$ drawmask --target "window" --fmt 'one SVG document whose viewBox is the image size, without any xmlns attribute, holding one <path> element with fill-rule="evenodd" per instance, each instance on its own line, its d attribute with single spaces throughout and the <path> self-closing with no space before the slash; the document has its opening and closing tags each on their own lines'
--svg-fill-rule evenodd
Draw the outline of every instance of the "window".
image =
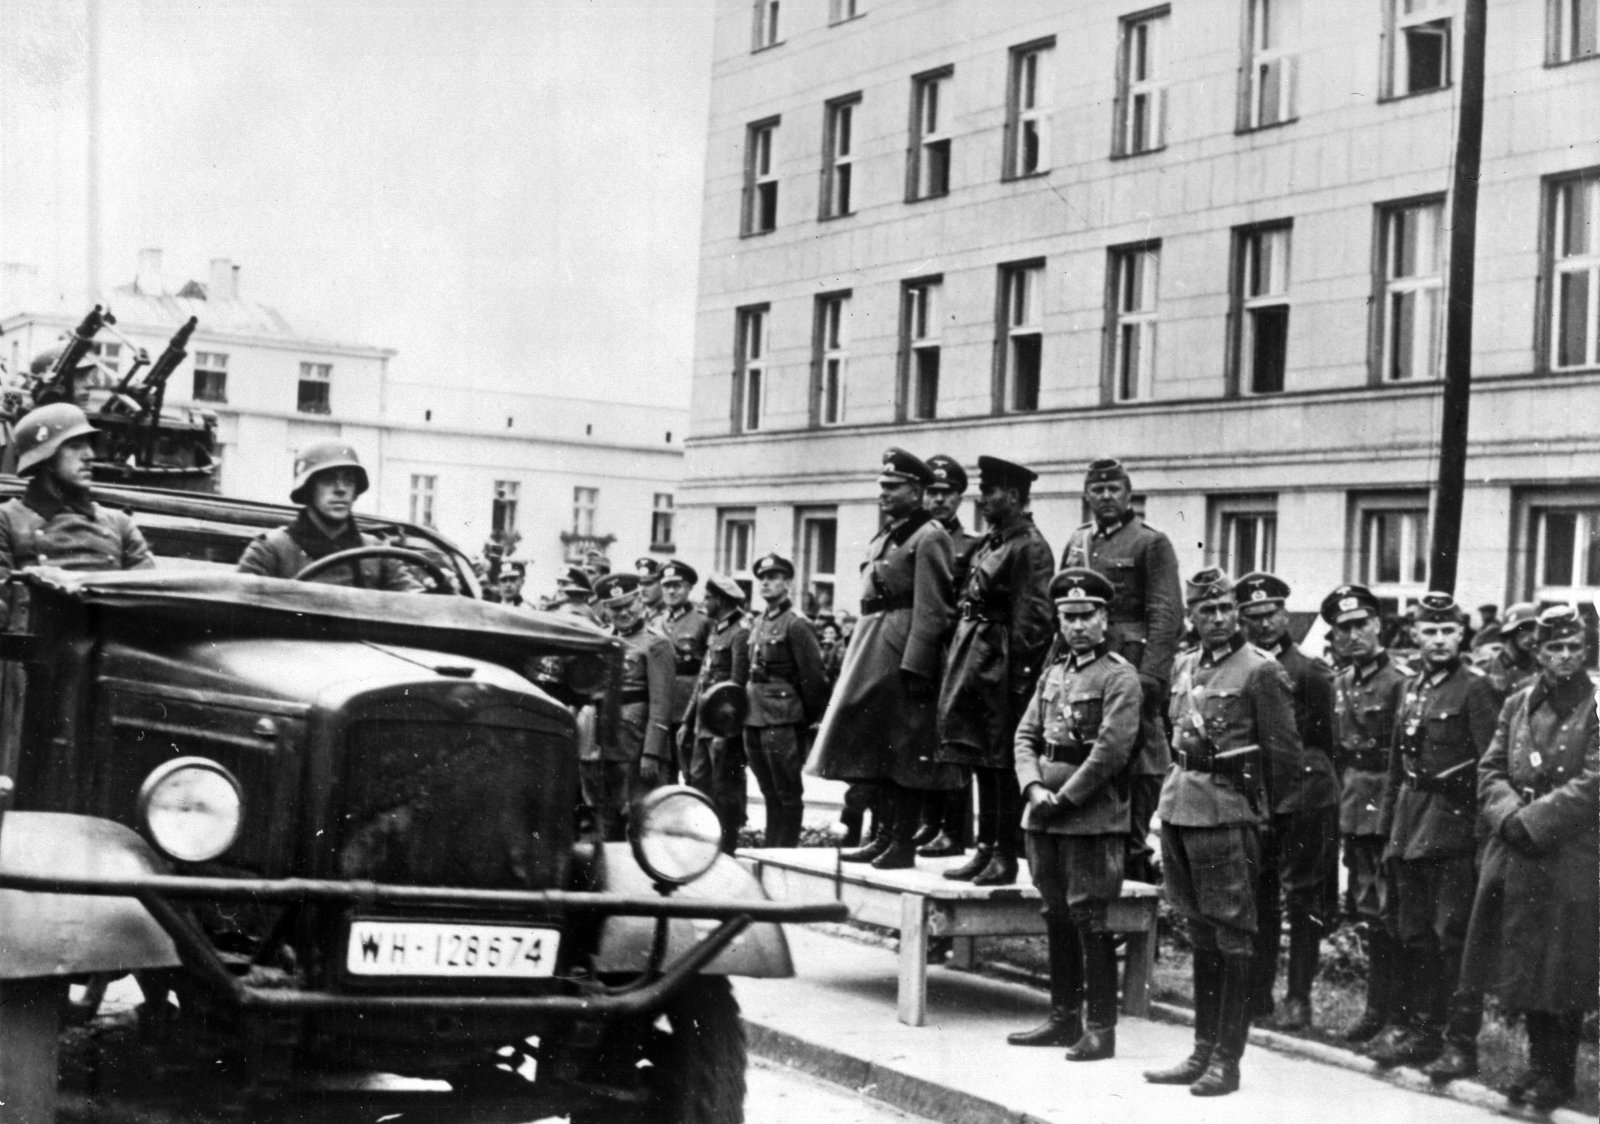
<svg viewBox="0 0 1600 1124">
<path fill-rule="evenodd" d="M 1550 307 L 1548 360 L 1553 370 L 1600 366 L 1600 167 L 1575 176 L 1554 181 L 1549 186 L 1549 271 L 1546 285 Z"/>
<path fill-rule="evenodd" d="M 1457 0 L 1387 0 L 1386 69 L 1384 91 L 1386 97 L 1399 97 L 1449 87 L 1452 65 L 1452 26 Z"/>
<path fill-rule="evenodd" d="M 913 420 L 931 420 L 937 416 L 941 352 L 940 343 L 942 280 L 936 277 L 905 282 L 902 287 L 901 357 L 902 367 L 901 416 Z"/>
<path fill-rule="evenodd" d="M 907 200 L 911 201 L 942 196 L 948 193 L 951 143 L 948 131 L 948 106 L 944 104 L 953 75 L 953 67 L 948 67 L 913 78 L 912 121 L 908 168 Z"/>
<path fill-rule="evenodd" d="M 595 537 L 596 513 L 598 501 L 598 488 L 578 486 L 573 489 L 573 515 L 572 532 L 574 536 L 587 537 Z"/>
<path fill-rule="evenodd" d="M 1548 0 L 1548 62 L 1555 64 L 1595 57 L 1600 53 L 1600 38 L 1597 34 L 1597 28 L 1600 24 L 1600 0 Z"/>
<path fill-rule="evenodd" d="M 780 5 L 779 0 L 756 0 L 753 13 L 753 51 L 777 45 L 780 41 L 779 36 L 779 17 Z"/>
<path fill-rule="evenodd" d="M 1162 54 L 1170 21 L 1170 9 L 1164 8 L 1124 19 L 1121 24 L 1121 33 L 1116 110 L 1117 125 L 1114 155 L 1125 156 L 1158 150 L 1164 146 L 1166 91 Z"/>
<path fill-rule="evenodd" d="M 1213 497 L 1211 501 L 1211 531 L 1216 565 L 1235 577 L 1256 571 L 1272 571 L 1276 564 L 1277 496 L 1268 494 Z"/>
<path fill-rule="evenodd" d="M 1047 172 L 1050 166 L 1048 144 L 1049 62 L 1053 55 L 1054 38 L 1014 48 L 1011 52 L 1005 148 L 1004 178 L 1017 178 Z"/>
<path fill-rule="evenodd" d="M 1442 369 L 1445 250 L 1443 200 L 1431 199 L 1381 207 L 1379 212 L 1382 291 L 1375 305 L 1378 318 L 1379 380 L 1385 382 L 1437 378 Z"/>
<path fill-rule="evenodd" d="M 752 546 L 754 538 L 755 514 L 753 508 L 720 509 L 718 513 L 717 566 L 719 571 L 732 576 L 747 575 L 752 556 Z"/>
<path fill-rule="evenodd" d="M 1035 261 L 1002 266 L 1000 270 L 1000 302 L 998 332 L 997 412 L 1024 412 L 1039 409 L 1042 351 L 1042 307 L 1044 262 Z"/>
<path fill-rule="evenodd" d="M 1149 398 L 1152 389 L 1156 341 L 1157 294 L 1160 242 L 1146 242 L 1110 250 L 1108 316 L 1110 335 L 1108 385 L 1110 402 L 1130 402 Z"/>
<path fill-rule="evenodd" d="M 1240 129 L 1254 129 L 1288 122 L 1295 119 L 1301 6 L 1302 0 L 1249 0 L 1247 10 L 1248 22 L 1245 57 L 1245 77 Z"/>
<path fill-rule="evenodd" d="M 491 537 L 494 541 L 503 543 L 516 541 L 517 535 L 517 519 L 518 499 L 520 486 L 518 481 L 494 481 L 494 487 L 491 517 Z"/>
<path fill-rule="evenodd" d="M 1596 622 L 1590 601 L 1600 583 L 1600 489 L 1588 487 L 1520 491 L 1515 497 L 1514 508 L 1512 600 L 1530 600 L 1541 605 L 1564 603 L 1576 605 L 1589 624 L 1589 667 L 1596 666 Z"/>
<path fill-rule="evenodd" d="M 319 414 L 330 414 L 330 402 L 331 364 L 325 363 L 303 362 L 299 364 L 299 376 L 297 402 L 297 411 L 302 413 Z"/>
<path fill-rule="evenodd" d="M 803 611 L 809 616 L 821 612 L 831 612 L 834 606 L 837 544 L 837 522 L 835 509 L 829 508 L 813 511 L 801 511 L 798 515 L 800 527 L 800 584 Z"/>
<path fill-rule="evenodd" d="M 849 293 L 819 295 L 815 304 L 813 409 L 812 424 L 837 425 L 844 420 L 848 354 Z"/>
<path fill-rule="evenodd" d="M 829 0 L 829 20 L 831 24 L 841 23 L 856 18 L 864 13 L 864 0 Z"/>
<path fill-rule="evenodd" d="M 122 344 L 118 342 L 95 340 L 90 342 L 86 353 L 87 365 L 93 368 L 92 372 L 81 379 L 78 384 L 79 388 L 115 388 L 120 380 L 121 370 Z"/>
<path fill-rule="evenodd" d="M 737 314 L 736 341 L 736 365 L 734 375 L 733 408 L 733 432 L 755 432 L 761 428 L 762 420 L 764 384 L 767 367 L 767 325 L 770 306 L 763 305 L 740 309 Z"/>
<path fill-rule="evenodd" d="M 197 401 L 223 403 L 227 401 L 226 385 L 228 356 L 222 353 L 196 352 L 195 358 L 193 384 L 193 398 Z"/>
<path fill-rule="evenodd" d="M 436 526 L 435 521 L 436 476 L 412 474 L 410 478 L 410 522 L 426 527 L 432 528 Z"/>
<path fill-rule="evenodd" d="M 1244 392 L 1252 394 L 1278 393 L 1284 390 L 1290 313 L 1288 296 L 1291 228 L 1288 223 L 1237 228 L 1235 232 L 1234 322 L 1235 327 L 1233 384 Z"/>
<path fill-rule="evenodd" d="M 853 214 L 852 195 L 853 165 L 852 136 L 855 112 L 862 98 L 859 93 L 827 103 L 825 114 L 821 203 L 820 218 L 827 219 Z"/>
<path fill-rule="evenodd" d="M 768 233 L 776 228 L 779 183 L 774 170 L 773 148 L 779 119 L 774 118 L 748 126 L 746 140 L 744 197 L 741 233 L 747 235 Z"/>
<path fill-rule="evenodd" d="M 673 547 L 674 498 L 671 493 L 654 493 L 653 498 L 650 539 L 652 550 L 665 550 Z"/>
<path fill-rule="evenodd" d="M 1392 600 L 1399 606 L 1426 591 L 1429 536 L 1428 498 L 1425 493 L 1397 493 L 1386 495 L 1356 496 L 1353 501 L 1354 540 L 1356 555 L 1354 570 L 1359 582 L 1368 586 L 1379 598 Z"/>
</svg>

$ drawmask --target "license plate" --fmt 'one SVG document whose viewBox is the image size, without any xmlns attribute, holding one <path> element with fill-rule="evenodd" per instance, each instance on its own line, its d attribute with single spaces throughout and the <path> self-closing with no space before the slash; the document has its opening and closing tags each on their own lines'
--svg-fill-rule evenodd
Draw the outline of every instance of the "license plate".
<svg viewBox="0 0 1600 1124">
<path fill-rule="evenodd" d="M 373 977 L 496 978 L 532 978 L 553 976 L 560 940 L 560 931 L 546 928 L 361 919 L 353 920 L 348 940 L 346 968 L 351 975 Z"/>
</svg>

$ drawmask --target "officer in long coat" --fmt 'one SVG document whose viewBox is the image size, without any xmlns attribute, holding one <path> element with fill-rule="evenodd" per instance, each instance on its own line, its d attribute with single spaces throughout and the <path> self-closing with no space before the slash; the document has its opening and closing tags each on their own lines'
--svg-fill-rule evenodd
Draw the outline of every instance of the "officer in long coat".
<svg viewBox="0 0 1600 1124">
<path fill-rule="evenodd" d="M 1252 1015 L 1281 1030 L 1302 1030 L 1311 1023 L 1311 989 L 1318 967 L 1321 939 L 1338 923 L 1338 861 L 1340 788 L 1332 761 L 1335 700 L 1332 669 L 1321 660 L 1308 657 L 1289 636 L 1289 619 L 1285 606 L 1292 589 L 1275 575 L 1258 571 L 1238 579 L 1239 616 L 1247 640 L 1277 659 L 1290 678 L 1301 759 L 1278 773 L 1269 831 L 1264 834 L 1257 902 L 1258 922 L 1255 969 L 1252 985 Z M 1286 998 L 1274 1017 L 1273 993 L 1285 906 L 1290 932 Z"/>
<path fill-rule="evenodd" d="M 914 866 L 913 836 L 923 791 L 951 789 L 961 783 L 958 769 L 937 762 L 936 706 L 944 643 L 954 611 L 949 536 L 922 506 L 922 493 L 934 477 L 924 461 L 903 450 L 893 447 L 884 453 L 879 477 L 880 507 L 885 524 L 869 545 L 861 570 L 861 609 L 830 704 L 820 726 L 808 771 L 832 779 L 874 783 L 881 791 L 878 828 L 871 843 L 842 857 L 855 861 L 874 861 L 893 850 L 892 865 Z"/>
<path fill-rule="evenodd" d="M 983 511 L 990 530 L 973 558 L 965 589 L 960 592 L 958 620 L 945 664 L 938 711 L 940 760 L 973 770 L 978 782 L 979 809 L 976 852 L 968 863 L 943 873 L 947 879 L 972 881 L 976 885 L 1004 885 L 1015 881 L 1020 847 L 1021 794 L 1015 782 L 1013 755 L 1014 731 L 1030 698 L 1055 631 L 1049 589 L 1052 571 L 1052 551 L 1027 510 L 1034 471 L 994 456 L 979 457 Z"/>
<path fill-rule="evenodd" d="M 1074 569 L 1057 574 L 1048 588 L 1059 617 L 1063 648 L 1041 679 L 1018 726 L 1014 748 L 1015 775 L 1028 807 L 1024 821 L 1030 870 L 1041 897 L 1047 932 L 1052 1009 L 1044 1025 L 1008 1036 L 1009 1044 L 1027 1046 L 1067 1045 L 1066 1060 L 1091 1061 L 1114 1057 L 1118 999 L 1116 961 L 1112 935 L 1106 931 L 1107 910 L 1121 895 L 1128 810 L 1128 764 L 1138 744 L 1141 718 L 1140 685 L 1131 663 L 1107 648 L 1107 605 L 1115 595 L 1110 582 L 1092 570 Z"/>
<path fill-rule="evenodd" d="M 1397 714 L 1413 669 L 1394 659 L 1382 644 L 1382 614 L 1378 600 L 1366 586 L 1345 583 L 1329 593 L 1321 605 L 1321 616 L 1329 625 L 1335 652 L 1344 664 L 1335 679 L 1335 763 L 1340 773 L 1339 823 L 1346 874 L 1346 910 L 1355 920 L 1366 951 L 1367 975 L 1364 1014 L 1341 1034 L 1346 1042 L 1365 1043 L 1391 1022 L 1404 1023 L 1398 944 L 1392 934 L 1394 901 L 1382 855 L 1388 841 L 1380 830 L 1379 818 L 1388 776 L 1388 756 Z"/>
<path fill-rule="evenodd" d="M 731 854 L 736 848 L 739 828 L 743 825 L 746 795 L 746 760 L 742 730 L 730 736 L 722 736 L 711 730 L 709 713 L 702 711 L 702 702 L 713 688 L 730 683 L 742 691 L 749 682 L 749 628 L 743 608 L 744 590 L 728 575 L 713 575 L 706 580 L 703 607 L 712 624 L 702 663 L 681 722 L 680 759 L 683 781 L 710 797 L 723 824 L 723 849 Z"/>
<path fill-rule="evenodd" d="M 1494 993 L 1504 1008 L 1524 1013 L 1529 1042 L 1529 1067 L 1506 1092 L 1510 1098 L 1547 1113 L 1573 1095 L 1576 1056 L 1584 1013 L 1595 1009 L 1600 959 L 1600 740 L 1596 692 L 1584 670 L 1585 634 L 1583 619 L 1569 606 L 1555 606 L 1539 615 L 1536 636 L 1540 675 L 1502 708 L 1493 742 L 1478 767 L 1477 790 L 1482 819 L 1490 830 L 1473 906 L 1462 971 L 1463 990 Z"/>
<path fill-rule="evenodd" d="M 1114 457 L 1091 461 L 1085 474 L 1084 498 L 1094 518 L 1074 531 L 1064 549 L 1061 567 L 1091 567 L 1109 579 L 1118 592 L 1111 616 L 1113 648 L 1135 665 L 1141 680 L 1145 708 L 1141 747 L 1132 782 L 1128 877 L 1146 882 L 1154 880 L 1148 829 L 1171 761 L 1163 711 L 1184 622 L 1182 583 L 1173 546 L 1165 534 L 1151 527 L 1134 511 L 1131 481 L 1126 468 Z"/>
<path fill-rule="evenodd" d="M 1408 684 L 1397 718 L 1379 827 L 1389 836 L 1384 859 L 1390 862 L 1396 899 L 1395 926 L 1401 949 L 1401 978 L 1408 984 L 1408 1026 L 1389 1025 L 1372 1041 L 1367 1053 L 1382 1066 L 1430 1064 L 1447 1048 L 1474 1060 L 1481 1019 L 1480 996 L 1457 992 L 1461 961 L 1476 884 L 1476 766 L 1494 735 L 1500 700 L 1490 679 L 1461 659 L 1465 614 L 1448 593 L 1428 592 L 1418 602 L 1415 627 L 1421 667 Z"/>
</svg>

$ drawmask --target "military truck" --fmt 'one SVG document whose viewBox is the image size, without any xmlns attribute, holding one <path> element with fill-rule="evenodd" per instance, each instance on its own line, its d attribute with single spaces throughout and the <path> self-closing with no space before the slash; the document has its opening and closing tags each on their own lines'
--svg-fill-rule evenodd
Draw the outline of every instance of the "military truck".
<svg viewBox="0 0 1600 1124">
<path fill-rule="evenodd" d="M 237 574 L 232 565 L 251 536 L 291 520 L 292 509 L 179 491 L 103 486 L 97 499 L 132 511 L 158 557 L 156 569 L 116 573 L 23 570 L 7 593 L 28 598 L 27 627 L 0 635 L 6 680 L 0 721 L 11 732 L 0 770 L 0 1124 L 53 1119 L 62 1021 L 86 1017 L 107 981 L 132 974 L 140 989 L 139 1038 L 172 1058 L 172 1074 L 229 1072 L 225 1100 L 252 1121 L 334 1070 L 443 1079 L 437 1096 L 455 1119 L 520 1119 L 569 1113 L 574 1121 L 733 1122 L 742 1119 L 745 1048 L 730 976 L 787 976 L 793 969 L 779 922 L 841 918 L 843 906 L 795 906 L 767 900 L 751 875 L 719 850 L 720 826 L 711 805 L 687 787 L 660 788 L 635 807 L 629 843 L 603 843 L 578 787 L 577 711 L 592 707 L 602 739 L 615 716 L 621 649 L 615 639 L 574 617 L 512 610 L 480 600 L 468 559 L 424 527 L 362 519 L 385 544 L 319 559 L 298 578 L 374 555 L 393 555 L 425 576 L 434 593 L 413 595 Z M 21 481 L 0 476 L 0 498 L 21 493 Z"/>
</svg>

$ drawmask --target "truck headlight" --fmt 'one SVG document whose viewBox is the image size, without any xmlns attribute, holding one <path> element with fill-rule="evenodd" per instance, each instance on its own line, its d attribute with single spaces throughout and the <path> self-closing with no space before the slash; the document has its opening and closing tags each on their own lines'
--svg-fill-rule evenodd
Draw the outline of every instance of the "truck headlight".
<svg viewBox="0 0 1600 1124">
<path fill-rule="evenodd" d="M 140 788 L 139 816 L 153 843 L 168 856 L 182 862 L 204 862 L 224 853 L 237 838 L 242 820 L 242 798 L 239 783 L 223 766 L 204 757 L 181 757 L 165 763 L 151 772 Z"/>
<path fill-rule="evenodd" d="M 675 885 L 690 882 L 712 868 L 720 851 L 722 830 L 720 820 L 714 808 L 702 794 L 687 786 L 673 785 L 654 789 L 636 805 L 631 818 L 630 839 L 635 857 L 642 868 L 656 881 Z"/>
</svg>

